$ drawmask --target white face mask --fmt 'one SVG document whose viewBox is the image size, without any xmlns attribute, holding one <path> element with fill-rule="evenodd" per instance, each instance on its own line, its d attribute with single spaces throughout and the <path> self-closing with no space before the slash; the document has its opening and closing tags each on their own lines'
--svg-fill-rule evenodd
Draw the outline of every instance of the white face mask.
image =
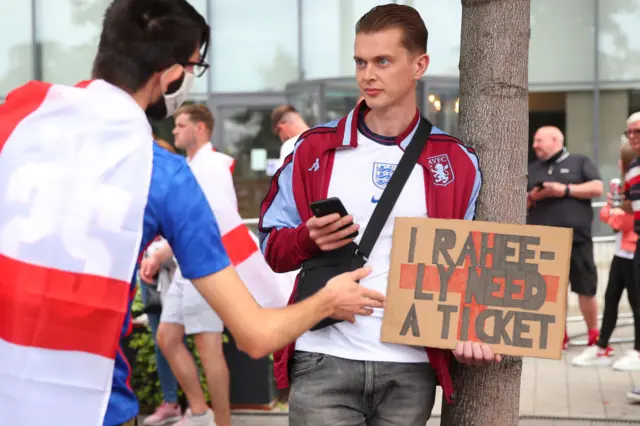
<svg viewBox="0 0 640 426">
<path fill-rule="evenodd" d="M 191 72 L 185 70 L 180 87 L 168 94 L 164 93 L 162 98 L 147 108 L 146 113 L 148 117 L 154 120 L 162 120 L 175 114 L 175 113 L 185 101 L 189 94 L 195 79 L 195 75 Z"/>
<path fill-rule="evenodd" d="M 181 85 L 179 89 L 174 92 L 170 94 L 163 94 L 164 99 L 167 111 L 167 117 L 172 116 L 180 107 L 184 103 L 192 88 L 195 78 L 194 73 L 185 70 L 183 80 Z"/>
</svg>

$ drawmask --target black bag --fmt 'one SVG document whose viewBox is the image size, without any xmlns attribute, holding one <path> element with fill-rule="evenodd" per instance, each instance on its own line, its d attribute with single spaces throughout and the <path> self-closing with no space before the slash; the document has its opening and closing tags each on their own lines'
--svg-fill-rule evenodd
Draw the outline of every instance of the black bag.
<svg viewBox="0 0 640 426">
<path fill-rule="evenodd" d="M 340 274 L 352 271 L 364 266 L 404 186 L 425 146 L 431 132 L 432 124 L 426 119 L 421 117 L 419 126 L 393 174 L 378 203 L 364 232 L 359 245 L 353 242 L 341 248 L 328 252 L 322 252 L 316 256 L 303 262 L 296 291 L 293 300 L 297 302 L 305 299 L 323 288 L 330 279 Z M 325 318 L 310 330 L 318 330 L 341 321 L 331 318 Z"/>
</svg>

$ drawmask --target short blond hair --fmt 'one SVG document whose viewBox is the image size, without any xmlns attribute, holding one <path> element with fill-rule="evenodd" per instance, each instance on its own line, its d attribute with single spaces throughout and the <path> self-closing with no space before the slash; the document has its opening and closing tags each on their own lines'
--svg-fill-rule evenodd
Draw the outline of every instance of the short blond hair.
<svg viewBox="0 0 640 426">
<path fill-rule="evenodd" d="M 213 115 L 210 110 L 206 105 L 200 104 L 187 104 L 181 106 L 177 111 L 173 117 L 177 117 L 182 114 L 186 114 L 193 123 L 198 123 L 203 122 L 208 131 L 210 135 L 214 133 L 213 132 L 215 121 Z"/>
<path fill-rule="evenodd" d="M 277 107 L 272 110 L 271 117 L 271 124 L 273 133 L 277 135 L 278 126 L 281 122 L 288 114 L 292 113 L 299 114 L 295 107 L 289 104 L 285 104 Z"/>
</svg>

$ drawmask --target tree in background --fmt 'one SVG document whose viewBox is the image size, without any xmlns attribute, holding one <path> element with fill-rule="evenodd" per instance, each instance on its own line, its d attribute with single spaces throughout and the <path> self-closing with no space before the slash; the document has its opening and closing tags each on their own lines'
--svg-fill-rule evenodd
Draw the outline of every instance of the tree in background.
<svg viewBox="0 0 640 426">
<path fill-rule="evenodd" d="M 477 150 L 484 181 L 476 213 L 476 220 L 505 223 L 524 224 L 526 219 L 526 197 L 528 142 L 528 62 L 530 31 L 530 0 L 462 0 L 462 18 L 460 62 L 460 103 L 459 130 L 461 140 Z M 443 401 L 441 425 L 484 426 L 488 425 L 515 426 L 519 421 L 519 402 L 522 359 L 517 357 L 503 357 L 502 362 L 484 367 L 474 367 L 457 364 L 452 366 L 456 402 L 452 406 Z"/>
</svg>

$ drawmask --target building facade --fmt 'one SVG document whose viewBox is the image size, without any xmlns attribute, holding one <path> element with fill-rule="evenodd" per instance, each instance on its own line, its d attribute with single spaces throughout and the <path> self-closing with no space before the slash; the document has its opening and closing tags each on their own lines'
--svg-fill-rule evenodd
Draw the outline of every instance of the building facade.
<svg viewBox="0 0 640 426">
<path fill-rule="evenodd" d="M 238 158 L 238 182 L 264 182 L 264 158 L 278 157 L 279 141 L 270 133 L 269 111 L 280 103 L 291 102 L 301 110 L 312 125 L 341 116 L 353 107 L 359 95 L 354 80 L 353 47 L 355 23 L 359 17 L 373 6 L 388 2 L 375 0 L 190 0 L 212 25 L 212 41 L 209 55 L 210 71 L 196 81 L 191 101 L 206 102 L 214 111 L 216 122 L 214 145 Z M 640 38 L 633 36 L 640 21 L 640 3 L 636 0 L 531 0 L 531 34 L 529 63 L 530 119 L 531 134 L 540 126 L 552 123 L 564 130 L 569 150 L 586 154 L 596 161 L 604 178 L 617 176 L 618 147 L 627 116 L 640 108 Z M 110 0 L 22 0 L 0 1 L 0 102 L 7 92 L 31 79 L 70 84 L 88 78 L 99 35 L 103 13 Z M 421 13 L 430 31 L 428 49 L 431 56 L 431 65 L 419 89 L 422 111 L 437 125 L 454 134 L 457 130 L 458 98 L 458 71 L 461 17 L 461 0 L 396 0 L 413 6 Z M 160 137 L 170 140 L 170 122 L 154 124 Z M 259 191 L 244 194 L 252 207 L 262 196 Z"/>
</svg>

